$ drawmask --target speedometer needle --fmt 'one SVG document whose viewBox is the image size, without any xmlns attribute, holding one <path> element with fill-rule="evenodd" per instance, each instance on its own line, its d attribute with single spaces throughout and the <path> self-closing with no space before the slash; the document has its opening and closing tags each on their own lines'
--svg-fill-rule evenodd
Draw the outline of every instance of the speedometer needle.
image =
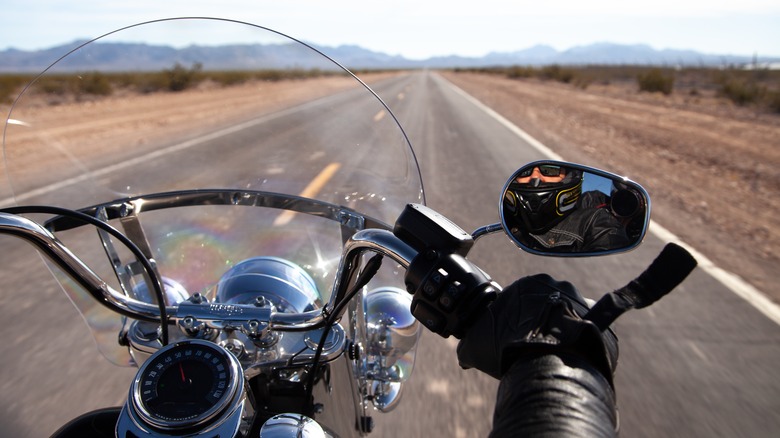
<svg viewBox="0 0 780 438">
<path fill-rule="evenodd" d="M 181 374 L 182 383 L 185 384 L 186 384 L 186 379 L 182 364 L 180 363 L 179 362 L 180 376 Z"/>
</svg>

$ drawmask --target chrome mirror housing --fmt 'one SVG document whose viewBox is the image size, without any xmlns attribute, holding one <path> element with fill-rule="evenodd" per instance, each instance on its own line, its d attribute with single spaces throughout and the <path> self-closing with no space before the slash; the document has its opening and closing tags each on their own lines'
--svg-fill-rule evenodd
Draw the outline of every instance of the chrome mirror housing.
<svg viewBox="0 0 780 438">
<path fill-rule="evenodd" d="M 587 256 L 611 254 L 632 249 L 640 244 L 649 225 L 650 209 L 649 195 L 640 185 L 621 176 L 578 164 L 554 161 L 537 161 L 524 166 L 512 175 L 505 185 L 500 202 L 501 223 L 506 234 L 523 250 L 540 255 L 563 256 Z"/>
</svg>

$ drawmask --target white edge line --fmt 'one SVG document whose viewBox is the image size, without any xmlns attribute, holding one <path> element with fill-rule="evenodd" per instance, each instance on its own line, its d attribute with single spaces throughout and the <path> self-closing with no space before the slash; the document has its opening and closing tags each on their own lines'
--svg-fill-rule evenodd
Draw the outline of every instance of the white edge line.
<svg viewBox="0 0 780 438">
<path fill-rule="evenodd" d="M 673 242 L 681 246 L 691 253 L 697 261 L 700 268 L 735 294 L 743 299 L 775 323 L 780 325 L 780 307 L 759 290 L 738 276 L 717 266 L 707 257 L 656 222 L 651 220 L 649 232 L 662 241 Z M 492 117 L 550 159 L 563 161 L 562 157 L 551 149 L 543 144 L 502 116 L 440 75 L 436 75 L 436 78 L 441 80 L 457 93 Z"/>
<path fill-rule="evenodd" d="M 780 306 L 771 300 L 762 292 L 737 275 L 723 269 L 719 267 L 706 256 L 688 244 L 680 240 L 680 238 L 656 222 L 651 220 L 649 231 L 654 235 L 662 240 L 676 243 L 684 248 L 692 254 L 697 261 L 699 267 L 738 296 L 746 301 L 766 316 L 780 326 Z"/>
</svg>

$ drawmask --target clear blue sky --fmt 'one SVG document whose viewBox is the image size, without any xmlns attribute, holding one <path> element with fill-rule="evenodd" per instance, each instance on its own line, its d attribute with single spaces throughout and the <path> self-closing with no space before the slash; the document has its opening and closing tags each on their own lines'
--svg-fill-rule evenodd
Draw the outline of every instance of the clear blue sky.
<svg viewBox="0 0 780 438">
<path fill-rule="evenodd" d="M 435 1 L 425 0 L 272 1 L 258 0 L 137 0 L 125 2 L 88 0 L 1 0 L 0 5 L 0 48 L 40 49 L 95 36 L 125 25 L 152 19 L 179 16 L 211 16 L 237 19 L 263 25 L 301 39 L 324 45 L 356 44 L 369 49 L 416 59 L 440 55 L 480 56 L 493 51 L 513 51 L 544 43 L 560 50 L 596 42 L 645 43 L 655 48 L 694 49 L 705 53 L 770 56 L 780 57 L 780 0 L 710 0 L 706 1 L 654 0 L 643 2 L 628 0 L 508 0 Z"/>
</svg>

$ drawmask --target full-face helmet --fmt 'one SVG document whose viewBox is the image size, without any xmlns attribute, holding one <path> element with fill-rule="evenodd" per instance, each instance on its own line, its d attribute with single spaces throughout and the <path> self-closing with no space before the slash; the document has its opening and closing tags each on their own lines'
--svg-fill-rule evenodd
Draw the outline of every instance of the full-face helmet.
<svg viewBox="0 0 780 438">
<path fill-rule="evenodd" d="M 506 193 L 503 207 L 515 215 L 523 231 L 533 234 L 543 234 L 562 220 L 574 210 L 582 192 L 582 171 L 551 165 L 539 165 L 518 174 L 510 184 Z"/>
</svg>

